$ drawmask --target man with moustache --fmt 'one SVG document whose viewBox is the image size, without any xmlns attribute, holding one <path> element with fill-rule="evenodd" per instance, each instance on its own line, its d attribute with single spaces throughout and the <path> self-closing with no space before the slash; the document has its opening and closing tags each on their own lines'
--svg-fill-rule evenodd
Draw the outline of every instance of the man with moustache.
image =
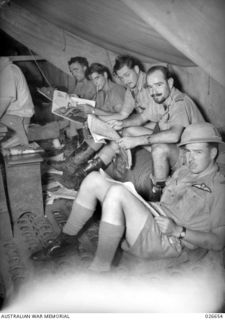
<svg viewBox="0 0 225 320">
<path fill-rule="evenodd" d="M 177 146 L 184 128 L 190 124 L 204 121 L 203 117 L 195 104 L 191 98 L 174 87 L 174 81 L 167 67 L 157 65 L 150 68 L 147 73 L 147 86 L 150 94 L 157 106 L 157 108 L 146 109 L 145 111 L 134 118 L 128 118 L 124 120 L 111 122 L 112 126 L 118 130 L 123 129 L 123 137 L 118 141 L 118 145 L 126 149 L 134 148 L 138 146 L 144 146 L 147 150 L 151 152 L 153 163 L 153 171 L 151 177 L 155 199 L 159 200 L 163 188 L 166 180 L 172 169 L 174 170 L 182 161 L 182 155 Z M 152 125 L 152 119 L 157 119 L 158 130 L 154 132 L 148 125 Z"/>
<path fill-rule="evenodd" d="M 174 259 L 174 261 L 190 261 L 193 255 L 199 259 L 211 251 L 220 257 L 225 244 L 225 200 L 224 196 L 225 188 L 225 177 L 220 173 L 216 161 L 219 151 L 219 145 L 224 144 L 218 131 L 214 125 L 205 122 L 192 124 L 186 127 L 182 135 L 179 147 L 184 148 L 187 163 L 175 171 L 172 177 L 168 179 L 160 202 L 148 206 L 122 184 L 118 184 L 97 172 L 92 172 L 86 177 L 81 186 L 76 199 L 73 204 L 72 210 L 67 222 L 63 228 L 63 232 L 43 250 L 32 254 L 32 260 L 47 260 L 59 256 L 65 247 L 77 240 L 79 232 L 94 213 L 98 200 L 102 205 L 102 214 L 100 223 L 98 244 L 95 256 L 89 268 L 93 271 L 100 272 L 110 271 L 113 259 L 122 238 L 122 249 L 134 256 L 145 259 Z M 201 252 L 201 257 L 196 254 Z M 154 214 L 155 210 L 159 213 Z"/>
<path fill-rule="evenodd" d="M 174 87 L 174 81 L 169 71 L 165 66 L 159 65 L 155 65 L 149 69 L 145 78 L 144 74 L 135 65 L 133 70 L 127 65 L 122 66 L 116 62 L 114 70 L 124 83 L 131 87 L 127 90 L 125 102 L 120 115 L 120 120 L 111 120 L 113 117 L 106 117 L 114 129 L 118 130 L 122 130 L 122 138 L 106 147 L 111 150 L 111 157 L 105 157 L 105 147 L 99 152 L 100 162 L 98 158 L 94 162 L 98 164 L 95 169 L 108 165 L 120 147 L 127 149 L 132 149 L 139 146 L 143 146 L 147 150 L 151 152 L 153 167 L 150 180 L 146 175 L 146 185 L 152 184 L 151 200 L 159 200 L 167 178 L 171 171 L 173 170 L 183 162 L 183 157 L 177 146 L 184 128 L 190 124 L 204 121 L 203 117 L 195 104 L 191 98 Z M 137 86 L 133 88 L 135 79 L 142 83 L 141 90 Z M 135 109 L 139 111 L 121 120 L 122 117 L 129 114 Z M 128 103 L 134 95 L 134 90 L 137 95 L 131 104 Z M 95 166 L 88 165 L 88 174 Z M 140 74 L 138 78 L 138 76 L 138 70 Z M 144 79 L 146 80 L 145 86 Z"/>
</svg>

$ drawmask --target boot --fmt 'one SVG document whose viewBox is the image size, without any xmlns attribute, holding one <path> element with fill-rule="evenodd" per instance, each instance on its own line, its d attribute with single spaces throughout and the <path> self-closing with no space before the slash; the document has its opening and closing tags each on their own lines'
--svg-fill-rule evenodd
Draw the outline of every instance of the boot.
<svg viewBox="0 0 225 320">
<path fill-rule="evenodd" d="M 61 161 L 52 161 L 48 162 L 49 165 L 55 169 L 61 171 L 65 172 L 69 174 L 73 174 L 75 171 L 77 167 L 78 166 L 74 163 L 74 159 L 73 157 L 69 157 L 65 160 Z"/>
<path fill-rule="evenodd" d="M 78 136 L 74 136 L 73 138 L 69 139 L 66 141 L 65 140 L 65 145 L 62 150 L 64 153 L 65 158 L 69 157 L 74 155 L 75 151 L 78 149 L 79 145 L 79 140 Z"/>
<path fill-rule="evenodd" d="M 152 189 L 150 197 L 150 201 L 153 202 L 159 202 L 161 198 L 163 191 L 164 186 L 165 188 L 165 182 L 163 181 L 161 182 L 156 182 L 155 185 L 152 181 Z"/>
<path fill-rule="evenodd" d="M 87 164 L 83 169 L 84 172 L 87 176 L 90 172 L 94 171 L 98 171 L 101 167 L 102 168 L 104 169 L 106 166 L 100 157 L 97 157 L 95 158 L 89 162 Z"/>
<path fill-rule="evenodd" d="M 66 251 L 67 250 L 73 246 L 77 247 L 76 245 L 78 244 L 76 236 L 71 236 L 62 232 L 61 232 L 56 239 L 52 240 L 49 240 L 48 243 L 47 247 L 32 254 L 30 258 L 35 261 L 46 261 L 51 259 L 52 258 L 57 258 L 62 256 Z"/>
<path fill-rule="evenodd" d="M 51 161 L 49 164 L 54 168 L 57 170 L 64 171 L 68 171 L 71 175 L 74 171 L 74 167 L 75 169 L 77 165 L 87 162 L 88 160 L 95 152 L 86 142 L 84 142 L 76 149 L 78 150 L 74 150 L 73 154 L 76 154 L 73 156 L 71 156 L 66 159 L 67 160 L 61 161 Z"/>
<path fill-rule="evenodd" d="M 101 159 L 102 158 L 96 157 L 98 158 L 95 158 L 86 164 L 82 164 L 78 166 L 77 167 L 76 171 L 72 174 L 74 175 L 68 177 L 67 180 L 70 180 L 73 186 L 74 191 L 75 190 L 79 190 L 81 184 L 84 179 L 89 173 L 93 171 L 97 171 L 101 168 L 105 168 L 106 167 L 104 163 Z"/>
<path fill-rule="evenodd" d="M 90 157 L 94 155 L 95 151 L 84 141 L 80 146 L 75 152 L 74 161 L 75 164 L 79 164 L 86 163 L 90 158 Z"/>
</svg>

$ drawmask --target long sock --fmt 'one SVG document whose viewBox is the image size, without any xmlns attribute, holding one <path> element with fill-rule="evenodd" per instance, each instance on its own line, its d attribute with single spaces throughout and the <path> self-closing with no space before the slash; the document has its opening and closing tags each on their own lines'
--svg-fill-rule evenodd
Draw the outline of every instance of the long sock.
<svg viewBox="0 0 225 320">
<path fill-rule="evenodd" d="M 65 233 L 71 235 L 76 235 L 82 228 L 85 224 L 90 218 L 93 214 L 94 213 L 94 209 L 88 208 L 80 204 L 75 201 L 73 205 L 71 213 L 66 223 L 63 228 L 63 233 Z"/>
<path fill-rule="evenodd" d="M 120 225 L 116 225 L 112 224 L 102 221 L 99 228 L 99 237 L 97 250 L 94 259 L 89 268 L 90 270 L 99 272 L 108 271 L 110 270 L 112 261 L 114 257 L 115 253 L 117 249 L 122 236 L 124 232 L 125 227 Z"/>
</svg>

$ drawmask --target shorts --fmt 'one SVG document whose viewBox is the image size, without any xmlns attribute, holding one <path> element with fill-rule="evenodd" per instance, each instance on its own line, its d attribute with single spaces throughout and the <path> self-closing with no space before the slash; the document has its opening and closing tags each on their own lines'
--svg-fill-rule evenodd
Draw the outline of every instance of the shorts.
<svg viewBox="0 0 225 320">
<path fill-rule="evenodd" d="M 153 216 L 149 212 L 149 216 L 146 221 L 146 222 L 137 239 L 132 247 L 125 239 L 122 243 L 121 248 L 125 251 L 133 255 L 138 257 L 147 259 L 148 258 L 154 259 L 169 258 L 178 257 L 182 252 L 182 247 L 180 242 L 181 241 L 174 237 L 169 237 L 161 233 L 157 224 L 155 221 Z"/>
</svg>

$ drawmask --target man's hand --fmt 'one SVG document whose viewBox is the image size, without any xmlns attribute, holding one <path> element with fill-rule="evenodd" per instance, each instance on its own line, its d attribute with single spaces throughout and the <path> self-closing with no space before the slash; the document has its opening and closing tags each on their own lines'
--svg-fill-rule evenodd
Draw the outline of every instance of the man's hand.
<svg viewBox="0 0 225 320">
<path fill-rule="evenodd" d="M 127 149 L 131 149 L 137 146 L 138 145 L 136 137 L 124 137 L 122 138 L 117 140 L 118 145 L 122 148 Z"/>
<path fill-rule="evenodd" d="M 91 114 L 94 110 L 95 109 L 91 106 L 87 104 L 79 104 L 78 103 L 77 108 L 87 114 Z"/>
<path fill-rule="evenodd" d="M 167 217 L 159 216 L 160 217 L 155 217 L 155 219 L 159 227 L 160 231 L 164 234 L 176 236 L 180 234 L 182 228 L 175 223 L 172 219 Z"/>
<path fill-rule="evenodd" d="M 106 122 L 114 129 L 114 130 L 119 131 L 123 128 L 123 121 L 121 120 L 110 120 Z"/>
</svg>

